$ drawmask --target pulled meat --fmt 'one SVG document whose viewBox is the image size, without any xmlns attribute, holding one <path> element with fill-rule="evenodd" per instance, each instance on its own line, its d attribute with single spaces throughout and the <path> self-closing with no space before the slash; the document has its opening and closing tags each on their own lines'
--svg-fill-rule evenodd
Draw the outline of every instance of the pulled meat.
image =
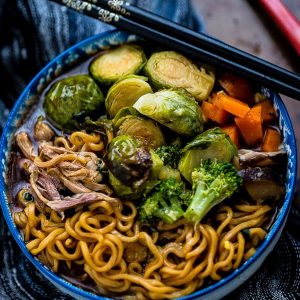
<svg viewBox="0 0 300 300">
<path fill-rule="evenodd" d="M 36 156 L 36 155 L 33 144 L 28 135 L 26 132 L 21 132 L 16 135 L 16 141 L 20 149 L 25 157 L 31 160 L 34 160 Z"/>
<path fill-rule="evenodd" d="M 108 201 L 116 205 L 117 199 L 110 197 L 112 191 L 107 185 L 101 184 L 102 176 L 98 170 L 99 158 L 92 152 L 81 151 L 77 152 L 61 147 L 54 146 L 49 140 L 54 137 L 48 132 L 49 136 L 40 136 L 41 140 L 38 145 L 39 155 L 35 156 L 33 146 L 26 132 L 22 132 L 17 135 L 18 145 L 26 158 L 20 159 L 18 163 L 21 169 L 25 170 L 29 178 L 30 183 L 35 200 L 39 207 L 45 207 L 45 205 L 61 213 L 65 210 L 99 201 Z M 64 192 L 72 192 L 73 196 L 64 197 Z M 49 130 L 44 125 L 40 124 L 45 130 Z"/>
<path fill-rule="evenodd" d="M 76 194 L 70 197 L 66 197 L 62 198 L 62 201 L 52 201 L 47 203 L 48 206 L 52 209 L 56 211 L 63 211 L 76 207 L 89 204 L 100 201 L 106 201 L 113 205 L 118 205 L 118 202 L 116 198 L 113 198 L 102 193 L 93 192 L 89 192 L 89 193 Z"/>
</svg>

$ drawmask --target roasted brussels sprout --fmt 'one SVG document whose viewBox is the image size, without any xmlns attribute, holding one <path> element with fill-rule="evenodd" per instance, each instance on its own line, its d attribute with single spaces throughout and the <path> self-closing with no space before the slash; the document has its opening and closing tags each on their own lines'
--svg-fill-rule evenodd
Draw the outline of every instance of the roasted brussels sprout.
<svg viewBox="0 0 300 300">
<path fill-rule="evenodd" d="M 146 58 L 142 48 L 136 45 L 129 44 L 125 44 L 114 49 L 110 50 L 93 60 L 89 68 L 91 75 L 97 80 L 101 83 L 108 85 L 112 84 L 118 80 L 122 77 L 131 74 L 137 74 L 144 66 L 146 62 Z"/>
<path fill-rule="evenodd" d="M 195 97 L 199 102 L 207 99 L 214 85 L 215 80 L 215 76 L 213 72 L 207 70 L 203 67 L 199 68 L 191 61 L 182 55 L 173 51 L 165 51 L 152 54 L 145 67 L 145 72 L 150 81 L 157 89 L 166 88 L 184 88 Z"/>
<path fill-rule="evenodd" d="M 182 157 L 179 162 L 178 168 L 184 178 L 191 182 L 191 174 L 194 169 L 200 165 L 202 160 L 207 159 L 218 159 L 218 160 L 230 162 L 235 155 L 237 155 L 237 149 L 235 145 L 231 140 L 229 136 L 222 130 L 217 127 L 208 130 L 197 136 L 183 148 L 182 152 L 184 153 Z"/>
<path fill-rule="evenodd" d="M 102 92 L 90 76 L 86 75 L 76 75 L 59 80 L 53 85 L 45 96 L 44 107 L 47 116 L 55 125 L 61 129 L 69 131 L 73 130 L 77 128 L 75 119 L 76 115 L 84 112 L 86 116 L 98 110 L 103 102 L 104 101 Z"/>
<path fill-rule="evenodd" d="M 80 125 L 80 129 L 83 129 L 92 132 L 98 132 L 104 135 L 107 135 L 109 131 L 110 132 L 113 133 L 113 128 L 112 121 L 108 119 L 105 115 L 101 116 L 96 120 L 92 120 L 90 117 L 86 117 L 83 123 L 82 124 L 78 124 Z"/>
<path fill-rule="evenodd" d="M 109 90 L 105 102 L 106 110 L 109 117 L 113 118 L 118 112 L 122 108 L 127 107 L 131 107 L 142 95 L 153 92 L 150 85 L 145 81 L 149 80 L 145 77 L 132 75 L 129 75 L 115 83 Z"/>
<path fill-rule="evenodd" d="M 147 146 L 151 148 L 155 149 L 161 146 L 165 143 L 163 135 L 158 125 L 152 120 L 136 116 L 129 116 L 128 118 L 124 118 L 123 122 L 119 128 L 117 135 L 129 135 L 140 139 Z"/>
<path fill-rule="evenodd" d="M 202 112 L 197 103 L 191 95 L 183 89 L 169 89 L 167 90 L 162 90 L 153 94 L 147 94 L 139 98 L 133 107 L 142 114 L 164 125 L 177 133 L 188 136 L 192 136 L 203 131 L 203 127 Z"/>
<path fill-rule="evenodd" d="M 152 161 L 150 152 L 148 150 L 142 143 L 142 142 L 128 135 L 121 135 L 113 139 L 110 144 L 106 156 L 105 161 L 110 171 L 119 181 L 135 190 L 141 187 L 149 178 L 151 174 Z"/>
<path fill-rule="evenodd" d="M 138 116 L 140 115 L 138 111 L 132 107 L 123 107 L 125 108 L 121 108 L 116 115 L 112 120 L 112 124 L 115 130 L 116 131 L 117 131 L 124 121 L 126 119 L 130 117 L 131 116 Z"/>
<path fill-rule="evenodd" d="M 117 196 L 123 199 L 132 200 L 136 200 L 141 197 L 144 189 L 144 185 L 134 188 L 125 184 L 122 182 L 112 174 L 113 173 L 109 171 L 109 182 L 112 187 L 114 191 Z"/>
</svg>

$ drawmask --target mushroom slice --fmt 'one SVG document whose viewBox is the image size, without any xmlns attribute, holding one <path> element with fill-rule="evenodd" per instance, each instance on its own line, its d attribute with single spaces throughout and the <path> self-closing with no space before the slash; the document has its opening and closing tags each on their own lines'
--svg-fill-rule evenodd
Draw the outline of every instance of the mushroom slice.
<svg viewBox="0 0 300 300">
<path fill-rule="evenodd" d="M 51 129 L 49 125 L 48 125 L 40 119 L 39 118 L 34 127 L 34 137 L 39 141 L 49 141 L 53 138 L 55 134 L 53 130 Z"/>
<path fill-rule="evenodd" d="M 240 165 L 259 166 L 268 166 L 276 164 L 283 164 L 285 163 L 287 158 L 287 154 L 286 150 L 282 149 L 278 151 L 274 152 L 262 152 L 244 149 L 240 149 L 238 152 L 238 156 Z"/>
<path fill-rule="evenodd" d="M 16 140 L 17 144 L 24 155 L 27 158 L 33 161 L 36 156 L 36 154 L 31 140 L 26 132 L 21 132 L 16 135 Z"/>
<path fill-rule="evenodd" d="M 253 168 L 249 168 L 239 171 L 239 175 L 243 178 L 243 185 L 245 189 L 253 200 L 260 203 L 266 200 L 278 200 L 283 197 L 285 193 L 284 182 L 284 177 L 273 169 L 268 167 L 255 167 Z"/>
</svg>

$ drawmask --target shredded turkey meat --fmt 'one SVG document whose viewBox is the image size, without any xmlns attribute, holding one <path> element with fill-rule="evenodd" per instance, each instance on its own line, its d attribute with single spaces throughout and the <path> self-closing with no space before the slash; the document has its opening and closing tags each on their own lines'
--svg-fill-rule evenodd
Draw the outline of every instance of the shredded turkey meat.
<svg viewBox="0 0 300 300">
<path fill-rule="evenodd" d="M 112 205 L 117 205 L 118 203 L 117 199 L 106 195 L 101 193 L 91 192 L 87 193 L 77 194 L 71 197 L 66 197 L 62 198 L 62 201 L 52 201 L 46 204 L 50 207 L 50 208 L 56 211 L 63 211 L 79 206 L 93 203 L 99 201 L 106 201 L 110 203 Z"/>
<path fill-rule="evenodd" d="M 51 128 L 48 128 L 46 124 L 39 123 L 38 127 L 44 129 L 40 136 L 35 131 L 35 137 L 38 141 L 38 149 L 39 155 L 34 154 L 34 148 L 27 133 L 22 132 L 17 135 L 17 142 L 25 157 L 19 160 L 19 164 L 20 168 L 25 170 L 29 177 L 29 180 L 35 200 L 40 207 L 47 206 L 57 211 L 62 212 L 68 209 L 84 205 L 98 201 L 108 201 L 111 203 L 117 202 L 114 198 L 110 197 L 113 191 L 105 184 L 101 184 L 102 176 L 98 170 L 99 159 L 95 153 L 82 151 L 77 152 L 63 147 L 53 146 Z M 63 197 L 64 192 L 75 194 L 73 196 Z"/>
</svg>

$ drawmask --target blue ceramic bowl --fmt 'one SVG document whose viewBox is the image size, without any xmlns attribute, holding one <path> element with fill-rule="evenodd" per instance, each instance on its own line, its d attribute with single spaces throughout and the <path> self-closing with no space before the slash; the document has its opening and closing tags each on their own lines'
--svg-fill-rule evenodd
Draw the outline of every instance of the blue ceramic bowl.
<svg viewBox="0 0 300 300">
<path fill-rule="evenodd" d="M 46 267 L 34 257 L 30 253 L 27 249 L 20 233 L 13 221 L 7 194 L 6 174 L 8 166 L 7 164 L 10 152 L 12 137 L 31 107 L 35 104 L 36 95 L 42 92 L 45 88 L 52 80 L 72 67 L 90 57 L 99 51 L 107 48 L 113 45 L 118 45 L 123 43 L 136 41 L 139 37 L 120 31 L 112 31 L 89 38 L 81 42 L 67 50 L 53 60 L 44 68 L 37 75 L 29 84 L 17 101 L 9 117 L 1 139 L 0 152 L 0 167 L 1 171 L 0 182 L 0 201 L 3 213 L 12 235 L 25 255 L 39 271 L 59 289 L 68 294 L 78 299 L 108 299 L 83 290 L 72 284 L 66 281 Z M 268 89 L 262 88 L 262 92 L 273 102 L 279 116 L 279 122 L 288 154 L 288 170 L 286 186 L 286 194 L 283 205 L 278 214 L 274 224 L 256 253 L 241 266 L 225 278 L 212 285 L 211 285 L 181 299 L 218 299 L 224 296 L 236 288 L 249 278 L 260 266 L 270 252 L 271 252 L 278 240 L 285 224 L 292 201 L 296 179 L 297 154 L 295 138 L 290 118 L 282 101 L 278 95 Z"/>
</svg>

